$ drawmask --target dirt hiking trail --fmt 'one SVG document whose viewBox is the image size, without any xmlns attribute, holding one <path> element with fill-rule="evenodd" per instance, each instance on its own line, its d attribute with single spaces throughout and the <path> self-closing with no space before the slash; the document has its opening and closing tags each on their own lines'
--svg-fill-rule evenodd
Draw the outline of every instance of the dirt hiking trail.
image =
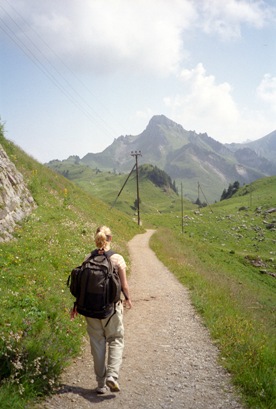
<svg viewBox="0 0 276 409">
<path fill-rule="evenodd" d="M 170 409 L 239 409 L 243 408 L 231 385 L 230 378 L 226 371 L 217 364 L 218 351 L 211 341 L 209 334 L 191 304 L 188 292 L 157 258 L 147 244 L 154 230 L 149 230 L 144 234 L 136 235 L 128 244 L 131 260 L 131 272 L 129 283 L 134 308 L 124 311 L 125 337 L 125 345 L 123 363 L 121 368 L 119 381 L 122 391 L 116 394 L 111 392 L 100 396 L 95 393 L 96 384 L 88 339 L 85 339 L 82 354 L 63 374 L 60 387 L 55 394 L 38 405 L 36 409 L 84 409 L 88 408 L 137 409 L 155 409 L 159 408 Z"/>
</svg>

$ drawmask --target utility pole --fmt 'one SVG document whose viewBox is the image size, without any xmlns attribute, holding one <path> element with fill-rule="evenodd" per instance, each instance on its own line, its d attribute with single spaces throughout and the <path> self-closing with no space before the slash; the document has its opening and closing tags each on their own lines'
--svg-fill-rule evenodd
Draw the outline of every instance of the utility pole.
<svg viewBox="0 0 276 409">
<path fill-rule="evenodd" d="M 183 205 L 183 186 L 181 181 L 181 217 L 182 231 L 182 235 L 184 231 L 184 220 Z"/>
<path fill-rule="evenodd" d="M 138 220 L 138 225 L 140 225 L 140 206 L 139 189 L 139 177 L 138 160 L 138 156 L 142 156 L 141 151 L 131 151 L 131 156 L 135 157 L 136 163 L 136 176 L 137 194 L 137 202 Z"/>
<path fill-rule="evenodd" d="M 209 207 L 212 213 L 213 213 L 213 211 L 207 200 L 207 199 L 202 189 L 202 186 L 201 188 L 199 181 L 198 184 L 198 198 L 199 196 L 199 189 L 200 189 L 206 201 L 206 203 Z"/>
<path fill-rule="evenodd" d="M 112 209 L 114 206 L 117 200 L 126 184 L 133 171 L 136 166 L 136 164 L 134 164 L 134 165 L 128 176 L 123 185 L 117 196 L 110 209 Z"/>
</svg>

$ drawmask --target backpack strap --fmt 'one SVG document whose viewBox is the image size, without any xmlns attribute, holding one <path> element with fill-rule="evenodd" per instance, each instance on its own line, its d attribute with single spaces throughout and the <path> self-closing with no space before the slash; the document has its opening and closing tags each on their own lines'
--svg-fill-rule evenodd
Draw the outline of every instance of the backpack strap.
<svg viewBox="0 0 276 409">
<path fill-rule="evenodd" d="M 89 256 L 89 257 L 93 257 L 98 255 L 100 254 L 104 254 L 108 259 L 114 254 L 115 254 L 117 253 L 112 250 L 111 249 L 107 251 L 103 251 L 103 253 L 99 253 L 99 249 L 94 249 L 96 250 L 93 250 Z"/>
<path fill-rule="evenodd" d="M 106 328 L 109 323 L 111 319 L 116 313 L 116 303 L 114 303 L 114 307 L 113 305 L 114 311 L 110 316 L 108 320 L 105 325 Z"/>
<path fill-rule="evenodd" d="M 114 312 L 111 314 L 108 320 L 105 325 L 105 327 L 108 325 L 111 319 L 116 313 L 116 304 L 118 303 L 114 303 L 113 309 L 114 307 Z M 110 258 L 113 254 L 117 254 L 111 249 L 105 252 L 104 253 L 109 260 Z"/>
<path fill-rule="evenodd" d="M 117 254 L 112 250 L 111 249 L 103 253 L 108 257 L 106 258 L 110 258 L 112 255 Z"/>
<path fill-rule="evenodd" d="M 108 325 L 111 319 L 116 313 L 116 307 L 118 302 L 114 303 L 114 311 L 110 316 L 106 324 L 105 323 L 105 327 Z"/>
</svg>

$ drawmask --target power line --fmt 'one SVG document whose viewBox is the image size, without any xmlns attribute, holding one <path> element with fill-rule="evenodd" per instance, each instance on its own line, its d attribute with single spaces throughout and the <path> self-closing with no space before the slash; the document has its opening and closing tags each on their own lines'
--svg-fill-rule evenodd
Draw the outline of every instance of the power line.
<svg viewBox="0 0 276 409">
<path fill-rule="evenodd" d="M 21 50 L 52 83 L 93 123 L 97 121 L 100 122 L 103 127 L 114 136 L 114 131 L 105 120 L 98 115 L 89 104 L 64 76 L 52 63 L 43 52 L 35 43 L 30 36 L 28 36 L 24 31 L 23 33 L 29 44 L 28 46 L 23 40 L 19 38 L 10 26 L 1 18 L 0 19 L 4 27 L 0 27 L 2 30 Z M 42 42 L 58 59 L 71 74 L 81 83 L 83 87 L 93 95 L 87 88 L 78 78 L 73 72 L 60 58 L 51 48 L 41 36 L 30 26 L 31 29 Z M 20 30 L 22 29 L 15 20 L 3 6 L 0 7 L 16 27 Z M 6 0 L 6 2 L 27 26 L 29 24 L 12 5 Z M 52 73 L 37 56 L 37 54 L 44 59 L 51 68 Z M 69 89 L 69 91 L 65 87 L 57 77 L 57 76 L 63 80 Z M 35 54 L 30 47 L 30 43 L 35 51 Z M 89 112 L 93 110 L 93 115 Z"/>
<path fill-rule="evenodd" d="M 90 120 L 93 120 L 93 118 L 80 104 L 64 87 L 52 74 L 39 60 L 35 55 L 30 48 L 25 45 L 22 41 L 15 36 L 11 35 L 13 34 L 11 30 L 2 19 L 0 16 L 0 20 L 5 27 L 1 26 L 0 27 L 5 34 L 18 46 L 21 50 L 34 64 L 61 92 Z"/>
</svg>

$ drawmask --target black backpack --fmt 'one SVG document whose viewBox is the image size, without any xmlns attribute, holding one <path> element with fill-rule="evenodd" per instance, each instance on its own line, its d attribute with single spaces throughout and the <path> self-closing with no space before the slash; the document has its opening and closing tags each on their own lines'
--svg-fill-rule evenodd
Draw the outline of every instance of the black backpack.
<svg viewBox="0 0 276 409">
<path fill-rule="evenodd" d="M 102 254 L 95 249 L 82 265 L 73 269 L 67 280 L 67 285 L 70 289 L 71 294 L 76 298 L 75 306 L 78 313 L 88 317 L 102 319 L 106 318 L 116 311 L 115 305 L 120 300 L 121 288 L 121 284 L 119 276 L 115 271 L 110 260 L 111 255 L 116 254 L 111 250 L 107 251 Z"/>
</svg>

